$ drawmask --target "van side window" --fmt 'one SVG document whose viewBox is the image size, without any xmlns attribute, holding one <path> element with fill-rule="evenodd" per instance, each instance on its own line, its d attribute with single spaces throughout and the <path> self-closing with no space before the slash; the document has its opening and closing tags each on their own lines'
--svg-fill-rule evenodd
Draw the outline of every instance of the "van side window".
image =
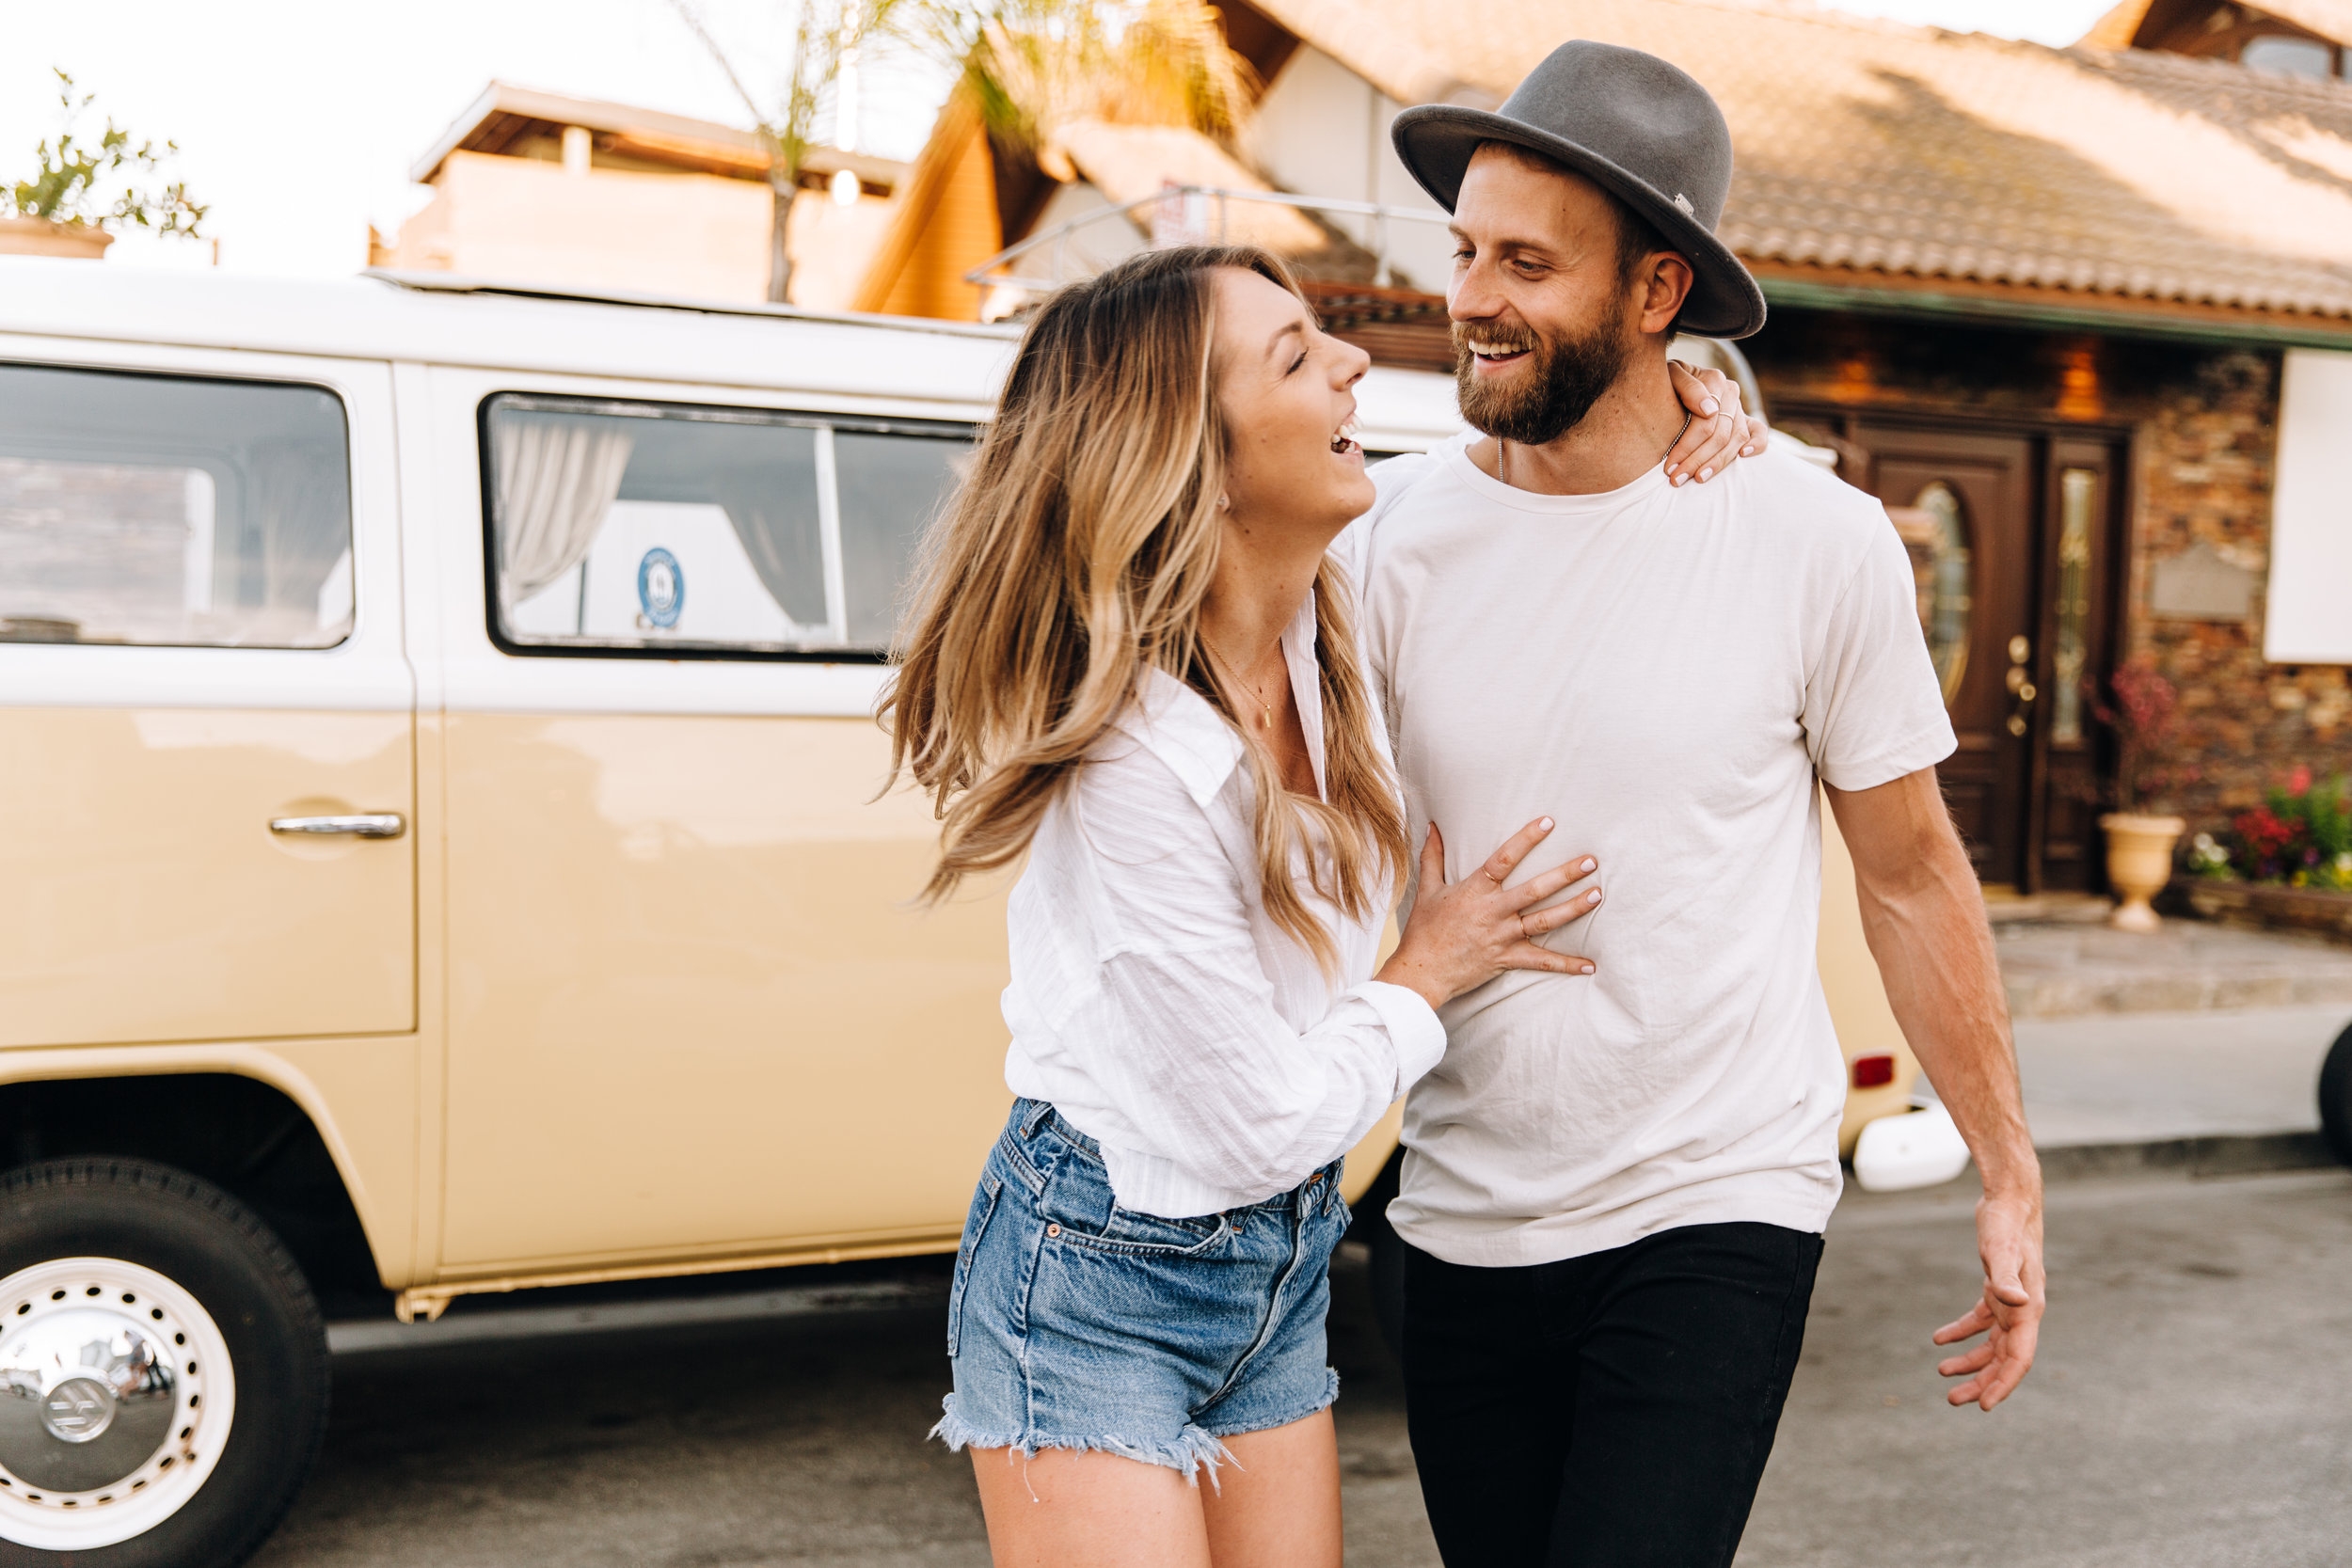
<svg viewBox="0 0 2352 1568">
<path fill-rule="evenodd" d="M 314 387 L 0 364 L 0 641 L 321 649 L 348 637 L 354 613 L 350 480 L 344 411 L 334 394 Z"/>
<path fill-rule="evenodd" d="M 974 434 L 970 426 L 500 393 L 485 402 L 482 415 L 492 638 L 512 654 L 604 652 L 662 657 L 881 657 L 895 633 L 900 591 L 921 532 L 945 500 Z"/>
</svg>

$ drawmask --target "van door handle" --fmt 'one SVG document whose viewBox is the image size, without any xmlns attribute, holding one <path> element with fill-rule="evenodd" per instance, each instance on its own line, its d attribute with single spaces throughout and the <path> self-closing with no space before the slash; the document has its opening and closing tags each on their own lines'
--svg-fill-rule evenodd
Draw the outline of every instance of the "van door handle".
<svg viewBox="0 0 2352 1568">
<path fill-rule="evenodd" d="M 372 839 L 387 839 L 400 837 L 405 830 L 405 818 L 397 813 L 363 814 L 280 817 L 270 819 L 269 828 L 274 833 L 292 834 L 351 835 Z"/>
</svg>

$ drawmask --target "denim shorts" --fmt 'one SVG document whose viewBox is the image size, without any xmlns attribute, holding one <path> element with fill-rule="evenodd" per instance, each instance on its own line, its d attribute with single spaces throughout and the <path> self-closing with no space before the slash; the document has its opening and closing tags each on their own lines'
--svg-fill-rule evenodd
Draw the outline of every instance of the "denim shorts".
<svg viewBox="0 0 2352 1568">
<path fill-rule="evenodd" d="M 1188 1478 L 1231 1458 L 1222 1438 L 1287 1425 L 1328 1407 L 1339 1382 L 1325 1354 L 1329 1257 L 1349 1224 L 1336 1161 L 1287 1193 L 1246 1208 L 1175 1221 L 1139 1213 L 1116 1204 L 1097 1145 L 1041 1101 L 1019 1100 L 983 1171 L 962 1235 L 950 1293 L 947 1338 L 954 1389 L 933 1432 L 952 1448 L 1096 1449 L 1177 1469 Z"/>
</svg>

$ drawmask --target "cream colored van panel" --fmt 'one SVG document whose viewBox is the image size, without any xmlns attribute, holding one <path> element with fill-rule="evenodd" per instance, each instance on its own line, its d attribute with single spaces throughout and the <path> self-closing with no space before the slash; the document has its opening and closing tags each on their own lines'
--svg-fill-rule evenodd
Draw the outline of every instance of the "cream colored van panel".
<svg viewBox="0 0 2352 1568">
<path fill-rule="evenodd" d="M 336 713 L 178 708 L 0 707 L 0 885 L 12 891 L 0 901 L 0 1047 L 404 1032 L 415 1028 L 413 839 L 291 837 L 271 832 L 272 817 L 360 812 L 414 813 L 409 716 L 404 712 Z"/>
<path fill-rule="evenodd" d="M 1840 1131 L 1840 1155 L 1850 1156 L 1862 1126 L 1871 1118 L 1905 1110 L 1921 1069 L 1890 1007 L 1877 963 L 1867 948 L 1860 915 L 1853 866 L 1831 809 L 1824 800 L 1820 806 L 1821 828 L 1821 891 L 1816 960 L 1844 1059 L 1850 1066 L 1858 1055 L 1884 1053 L 1895 1057 L 1894 1078 L 1888 1085 L 1867 1089 L 1849 1088 Z"/>
<path fill-rule="evenodd" d="M 934 853 L 937 828 L 921 800 L 903 794 L 867 804 L 886 771 L 886 739 L 871 720 L 456 713 L 447 720 L 450 1022 L 443 1261 L 457 1273 L 767 1250 L 806 1242 L 933 1236 L 950 1246 L 1007 1103 L 998 997 L 1007 970 L 1001 890 L 929 911 L 909 907 Z"/>
</svg>

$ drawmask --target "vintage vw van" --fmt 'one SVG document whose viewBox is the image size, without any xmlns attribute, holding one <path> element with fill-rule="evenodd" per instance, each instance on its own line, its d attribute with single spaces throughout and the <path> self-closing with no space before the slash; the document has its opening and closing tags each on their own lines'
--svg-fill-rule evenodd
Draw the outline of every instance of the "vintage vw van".
<svg viewBox="0 0 2352 1568">
<path fill-rule="evenodd" d="M 871 717 L 909 554 L 989 408 L 1015 334 L 994 327 L 537 297 L 420 278 L 292 285 L 11 260 L 0 278 L 0 1560 L 201 1568 L 241 1560 L 282 1514 L 319 1444 L 329 1376 L 321 1308 L 432 1317 L 464 1292 L 953 1250 L 973 1180 L 1002 1116 L 1002 886 L 928 913 L 910 909 L 935 832 L 919 799 L 882 796 L 887 742 Z M 1850 916 L 1823 950 L 1850 1051 L 1892 1064 L 1856 1112 L 1897 1109 L 1913 1074 Z M 1445 379 L 1375 370 L 1360 390 L 1367 448 L 1420 449 L 1454 428 Z M 1393 1120 L 1349 1161 L 1351 1197 L 1383 1174 Z"/>
</svg>

